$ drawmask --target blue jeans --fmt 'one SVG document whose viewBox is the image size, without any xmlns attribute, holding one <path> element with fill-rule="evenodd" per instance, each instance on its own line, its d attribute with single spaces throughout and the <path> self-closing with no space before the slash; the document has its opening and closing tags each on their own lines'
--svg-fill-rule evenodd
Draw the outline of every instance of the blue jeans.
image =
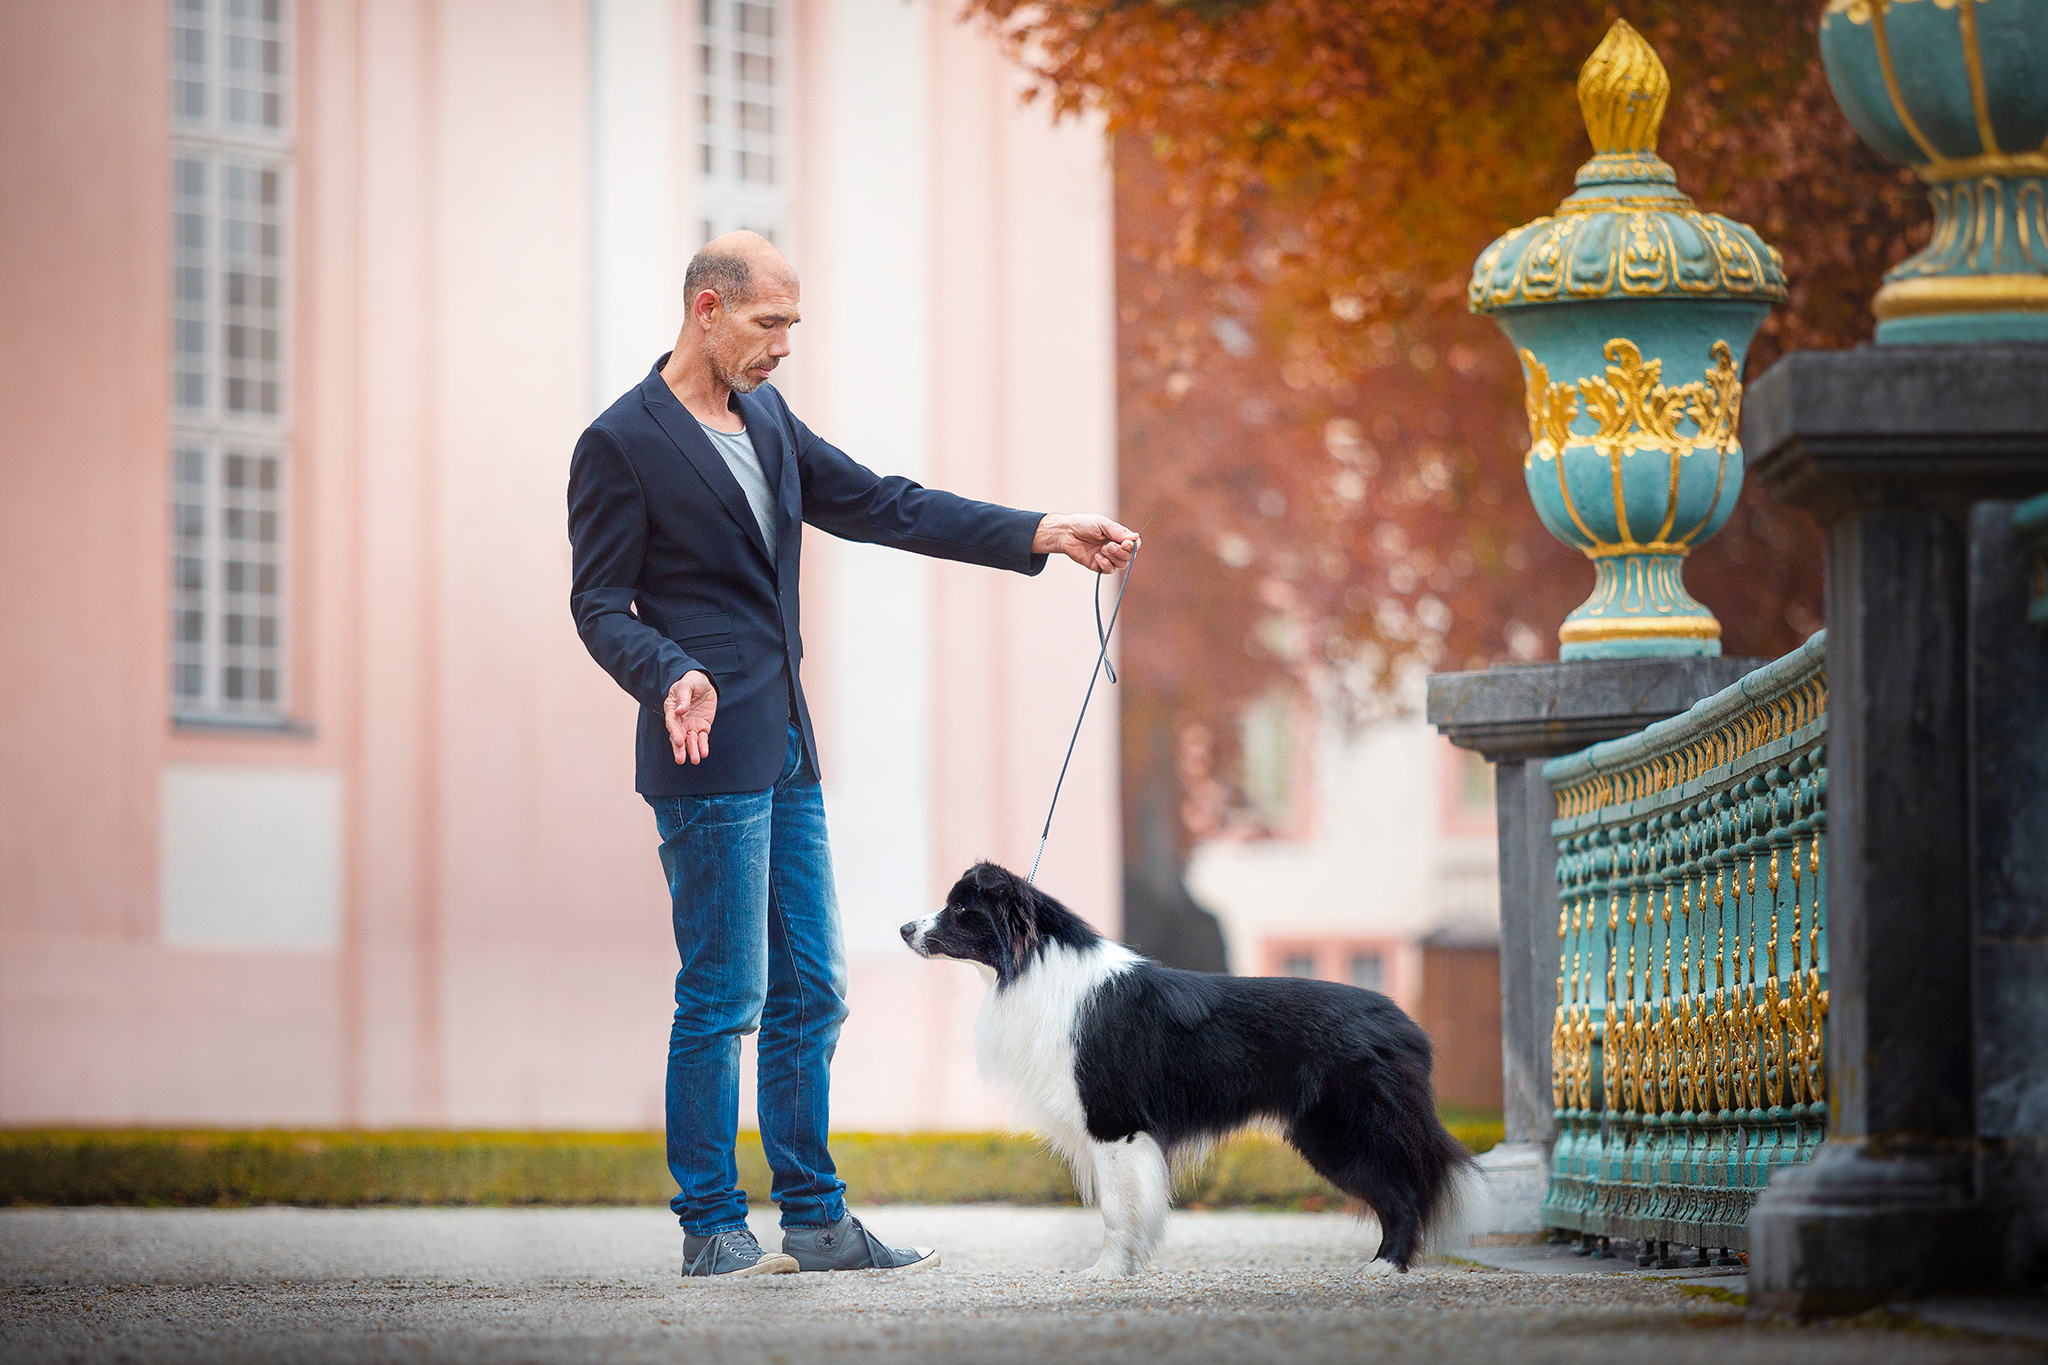
<svg viewBox="0 0 2048 1365">
<path fill-rule="evenodd" d="M 758 1097 L 760 1128 L 783 1226 L 831 1226 L 844 1214 L 843 1190 L 827 1146 L 830 1064 L 845 1015 L 845 966 L 821 791 L 804 760 L 800 734 L 792 725 L 782 774 L 769 790 L 699 797 L 652 796 L 680 959 L 666 1081 L 667 1161 L 680 1190 L 671 1205 L 687 1232 L 703 1236 L 744 1227 L 748 1197 L 738 1188 L 735 1158 L 741 1036 L 759 1030 Z"/>
</svg>

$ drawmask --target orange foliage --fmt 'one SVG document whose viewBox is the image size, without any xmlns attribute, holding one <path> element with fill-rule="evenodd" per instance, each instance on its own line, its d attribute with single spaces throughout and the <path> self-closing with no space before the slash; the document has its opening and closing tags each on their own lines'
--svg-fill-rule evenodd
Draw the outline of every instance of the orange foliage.
<svg viewBox="0 0 2048 1365">
<path fill-rule="evenodd" d="M 1471 261 L 1494 235 L 1555 207 L 1588 149 L 1573 92 L 1577 69 L 1621 8 L 1465 0 L 970 0 L 967 10 L 1005 31 L 1057 110 L 1100 110 L 1115 141 L 1123 512 L 1148 538 L 1127 614 L 1128 711 L 1205 734 L 1227 759 L 1237 710 L 1278 683 L 1332 680 L 1369 702 L 1404 663 L 1456 668 L 1555 653 L 1555 624 L 1591 587 L 1590 567 L 1541 531 L 1521 484 L 1526 435 L 1518 368 L 1503 337 L 1463 309 Z M 1830 99 L 1811 35 L 1816 7 L 1769 0 L 1644 0 L 1625 15 L 1658 47 L 1675 85 L 1661 150 L 1702 205 L 1749 222 L 1784 253 L 1793 298 L 1769 320 L 1750 357 L 1752 377 L 1785 348 L 1852 344 L 1868 335 L 1867 301 L 1884 266 L 1907 253 L 1926 216 L 1913 182 L 1863 149 Z M 1726 530 L 1692 559 L 1687 581 L 1721 615 L 1730 652 L 1782 653 L 1819 624 L 1819 540 L 1811 525 L 1750 489 Z M 1183 812 L 1196 834 L 1214 822 L 1214 801 Z M 1130 752 L 1134 775 L 1158 764 Z"/>
</svg>

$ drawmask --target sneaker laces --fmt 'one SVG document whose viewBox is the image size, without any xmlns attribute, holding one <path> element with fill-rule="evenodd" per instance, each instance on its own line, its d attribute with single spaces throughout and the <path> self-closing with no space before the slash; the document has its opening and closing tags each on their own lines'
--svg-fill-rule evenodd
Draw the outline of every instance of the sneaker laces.
<svg viewBox="0 0 2048 1365">
<path fill-rule="evenodd" d="M 864 1241 L 869 1257 L 870 1264 L 878 1268 L 895 1268 L 909 1261 L 899 1260 L 900 1252 L 885 1245 L 856 1218 L 851 1219 L 853 1233 Z M 909 1253 L 911 1259 L 915 1260 L 915 1251 Z"/>
<path fill-rule="evenodd" d="M 750 1253 L 754 1260 L 759 1260 L 765 1253 L 750 1230 L 740 1229 L 711 1235 L 688 1266 L 692 1273 L 705 1266 L 715 1267 L 720 1252 L 725 1250 L 743 1258 Z"/>
</svg>

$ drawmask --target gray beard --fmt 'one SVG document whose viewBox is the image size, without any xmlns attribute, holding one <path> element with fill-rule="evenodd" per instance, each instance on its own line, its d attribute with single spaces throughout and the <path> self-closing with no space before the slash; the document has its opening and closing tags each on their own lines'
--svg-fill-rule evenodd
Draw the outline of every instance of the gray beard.
<svg viewBox="0 0 2048 1365">
<path fill-rule="evenodd" d="M 715 353 L 706 348 L 705 357 L 711 368 L 725 387 L 737 393 L 751 394 L 766 380 L 755 378 L 747 367 L 743 367 L 736 372 L 729 372 L 723 367 Z"/>
</svg>

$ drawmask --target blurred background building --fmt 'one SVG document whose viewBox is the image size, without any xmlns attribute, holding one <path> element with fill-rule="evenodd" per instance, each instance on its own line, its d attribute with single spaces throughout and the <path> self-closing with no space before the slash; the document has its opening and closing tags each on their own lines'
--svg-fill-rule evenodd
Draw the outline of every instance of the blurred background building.
<svg viewBox="0 0 2048 1365">
<path fill-rule="evenodd" d="M 995 38 L 928 0 L 102 0 L 0 8 L 7 194 L 0 200 L 6 592 L 0 613 L 0 1122 L 656 1127 L 674 958 L 650 812 L 631 790 L 632 703 L 587 659 L 568 619 L 563 484 L 576 433 L 673 341 L 684 262 L 709 235 L 744 226 L 772 235 L 803 274 L 807 318 L 779 383 L 805 421 L 870 465 L 972 495 L 1044 510 L 1117 506 L 1117 209 L 1100 121 L 1053 122 Z M 972 1075 L 973 971 L 911 959 L 894 934 L 976 856 L 1026 865 L 1095 649 L 1086 577 L 1062 564 L 1029 581 L 811 536 L 806 539 L 806 683 L 820 728 L 852 977 L 833 1116 L 842 1128 L 990 1127 L 1007 1111 Z M 1315 710 L 1247 717 L 1248 779 L 1272 818 L 1206 832 L 1189 865 L 1236 968 L 1376 983 L 1419 1012 L 1491 927 L 1490 807 L 1467 769 L 1414 721 L 1352 733 Z M 1115 932 L 1124 895 L 1119 766 L 1117 691 L 1098 688 L 1040 883 Z M 1467 1013 L 1497 1028 L 1490 990 Z"/>
<path fill-rule="evenodd" d="M 5 7 L 5 213 L 6 646 L 0 662 L 0 1121 L 656 1126 L 674 960 L 651 814 L 631 790 L 632 703 L 587 659 L 569 621 L 563 496 L 569 451 L 586 421 L 644 373 L 675 337 L 682 265 L 708 234 L 744 225 L 773 235 L 804 275 L 806 314 L 785 388 L 808 423 L 874 466 L 1026 508 L 1114 506 L 1110 187 L 1099 130 L 1018 107 L 1016 78 L 990 40 L 937 7 L 876 0 L 173 0 Z M 970 969 L 911 960 L 893 932 L 977 855 L 1025 862 L 1095 646 L 1084 575 L 1061 565 L 1030 582 L 810 536 L 806 678 L 821 727 L 853 978 L 835 1116 L 849 1127 L 990 1125 L 1003 1113 L 974 1080 L 966 1035 L 980 988 Z M 1114 697 L 1091 714 L 1044 881 L 1114 930 L 1118 908 Z"/>
<path fill-rule="evenodd" d="M 1245 786 L 1255 804 L 1256 825 L 1228 827 L 1195 846 L 1186 874 L 1190 892 L 1218 920 L 1231 968 L 1242 973 L 1312 977 L 1386 992 L 1430 1031 L 1437 1050 L 1439 1099 L 1480 1110 L 1501 1104 L 1500 1020 L 1497 1005 L 1498 886 L 1492 770 L 1475 756 L 1458 751 L 1406 710 L 1360 727 L 1349 726 L 1333 707 L 1275 701 L 1253 707 L 1246 717 L 1241 747 Z"/>
</svg>

